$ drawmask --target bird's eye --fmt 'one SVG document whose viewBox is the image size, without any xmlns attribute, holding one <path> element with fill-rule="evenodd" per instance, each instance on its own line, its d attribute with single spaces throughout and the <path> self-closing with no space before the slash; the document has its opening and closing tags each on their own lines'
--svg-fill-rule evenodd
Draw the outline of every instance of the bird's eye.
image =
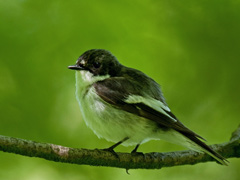
<svg viewBox="0 0 240 180">
<path fill-rule="evenodd" d="M 100 63 L 96 61 L 96 62 L 93 63 L 94 68 L 98 68 L 102 65 Z"/>
</svg>

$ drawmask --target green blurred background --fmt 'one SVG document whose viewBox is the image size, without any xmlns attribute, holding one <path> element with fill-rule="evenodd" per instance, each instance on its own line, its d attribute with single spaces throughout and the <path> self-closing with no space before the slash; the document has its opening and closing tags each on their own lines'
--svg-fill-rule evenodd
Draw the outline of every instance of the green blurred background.
<svg viewBox="0 0 240 180">
<path fill-rule="evenodd" d="M 99 139 L 86 126 L 82 120 L 75 96 L 75 81 L 74 72 L 67 69 L 67 65 L 73 65 L 80 54 L 89 49 L 98 48 L 110 50 L 119 60 L 124 65 L 140 69 L 160 83 L 168 103 L 172 110 L 183 123 L 207 139 L 209 144 L 225 142 L 229 140 L 231 133 L 239 126 L 240 88 L 239 83 L 240 73 L 239 69 L 240 45 L 240 0 L 200 0 L 196 1 L 188 0 L 177 1 L 167 0 L 123 0 L 119 1 L 103 0 L 72 0 L 66 1 L 52 0 L 48 1 L 40 0 L 33 1 L 27 0 L 0 0 L 0 128 L 0 134 L 9 136 L 79 148 L 105 148 L 113 144 Z M 165 168 L 158 170 L 130 170 L 130 177 L 123 169 L 85 166 L 57 163 L 36 158 L 32 158 L 0 152 L 0 179 L 36 180 L 69 179 L 73 180 L 110 179 L 134 179 L 143 180 L 152 178 L 161 179 L 206 179 L 240 179 L 240 160 L 235 158 L 229 159 L 230 163 L 229 167 L 224 167 L 212 162 L 188 166 Z M 161 141 L 152 141 L 141 146 L 139 150 L 145 152 L 162 152 L 180 150 L 184 148 Z M 117 151 L 130 152 L 133 147 L 117 147 Z"/>
</svg>

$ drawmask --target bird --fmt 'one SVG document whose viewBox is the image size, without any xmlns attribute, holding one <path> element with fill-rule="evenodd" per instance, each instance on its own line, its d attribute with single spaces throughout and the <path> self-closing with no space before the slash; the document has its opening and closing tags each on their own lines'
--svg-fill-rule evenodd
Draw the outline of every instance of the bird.
<svg viewBox="0 0 240 180">
<path fill-rule="evenodd" d="M 192 150 L 210 155 L 218 162 L 223 165 L 227 165 L 227 160 L 221 155 L 215 151 L 205 143 L 205 139 L 188 128 L 182 123 L 178 119 L 171 111 L 167 104 L 162 92 L 159 84 L 146 74 L 136 69 L 122 65 L 114 55 L 110 51 L 103 49 L 91 49 L 83 53 L 77 60 L 76 64 L 68 66 L 69 69 L 76 71 L 76 98 L 78 102 L 82 116 L 86 124 L 97 136 L 115 144 L 106 149 L 113 152 L 118 145 L 129 146 L 135 146 L 131 153 L 138 153 L 137 150 L 140 145 L 151 140 L 163 140 L 171 143 L 180 145 Z"/>
</svg>

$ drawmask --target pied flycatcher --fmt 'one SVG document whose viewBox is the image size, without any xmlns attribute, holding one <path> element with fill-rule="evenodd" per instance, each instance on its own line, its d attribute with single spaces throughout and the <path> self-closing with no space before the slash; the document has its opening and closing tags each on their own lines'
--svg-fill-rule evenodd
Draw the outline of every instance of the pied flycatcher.
<svg viewBox="0 0 240 180">
<path fill-rule="evenodd" d="M 139 145 L 153 139 L 157 140 L 161 139 L 173 143 L 181 145 L 198 152 L 205 152 L 222 164 L 227 165 L 227 160 L 203 142 L 203 138 L 183 125 L 170 110 L 166 103 L 158 83 L 148 76 L 140 71 L 122 65 L 118 61 L 110 52 L 102 49 L 93 49 L 87 51 L 79 57 L 75 65 L 67 67 L 76 71 L 76 95 L 84 121 L 93 131 L 99 138 L 103 138 L 116 144 L 107 149 L 112 150 L 120 144 L 127 146 L 133 145 L 137 147 L 131 152 L 135 154 Z"/>
</svg>

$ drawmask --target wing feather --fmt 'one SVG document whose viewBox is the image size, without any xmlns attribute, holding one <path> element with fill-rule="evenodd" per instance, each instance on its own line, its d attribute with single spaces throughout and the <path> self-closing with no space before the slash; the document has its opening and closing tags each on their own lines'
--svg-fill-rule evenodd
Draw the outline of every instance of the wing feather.
<svg viewBox="0 0 240 180">
<path fill-rule="evenodd" d="M 143 91 L 140 91 L 139 87 L 127 79 L 125 78 L 109 78 L 102 81 L 95 82 L 94 86 L 97 93 L 103 100 L 115 106 L 115 107 L 123 110 L 151 120 L 155 122 L 159 125 L 165 128 L 171 128 L 181 133 L 184 133 L 185 136 L 189 135 L 191 136 L 195 136 L 204 140 L 203 138 L 186 127 L 182 124 L 170 110 L 166 105 L 166 104 L 156 99 L 149 97 L 143 97 L 147 95 L 139 93 Z"/>
<path fill-rule="evenodd" d="M 93 85 L 95 88 L 96 92 L 102 100 L 124 111 L 135 114 L 139 116 L 153 121 L 161 128 L 165 130 L 172 129 L 180 133 L 187 138 L 202 148 L 202 150 L 211 155 L 221 163 L 227 165 L 227 160 L 222 157 L 221 155 L 214 151 L 208 146 L 203 142 L 199 139 L 206 140 L 200 136 L 183 125 L 170 110 L 167 106 L 162 95 L 161 91 L 159 86 L 156 86 L 156 82 L 153 86 L 149 85 L 148 84 L 147 88 L 142 86 L 137 82 L 141 82 L 141 80 L 135 81 L 131 80 L 131 78 L 119 77 L 113 77 L 94 83 Z M 149 87 L 154 88 L 149 90 Z"/>
</svg>

